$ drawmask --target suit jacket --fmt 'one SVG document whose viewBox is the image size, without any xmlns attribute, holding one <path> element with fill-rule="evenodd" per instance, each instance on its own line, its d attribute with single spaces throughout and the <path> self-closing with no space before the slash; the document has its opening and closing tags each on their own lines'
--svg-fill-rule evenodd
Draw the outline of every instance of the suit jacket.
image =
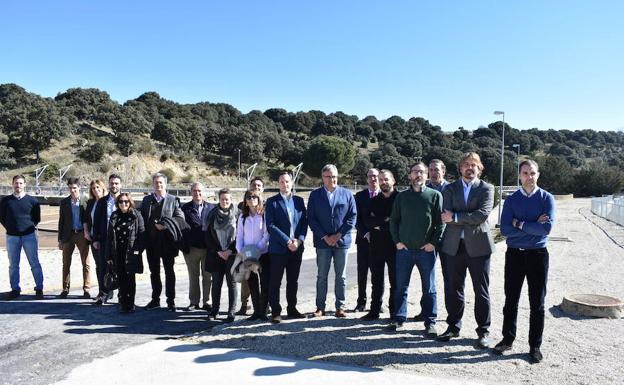
<svg viewBox="0 0 624 385">
<path fill-rule="evenodd" d="M 357 210 L 356 231 L 356 244 L 364 243 L 366 245 L 370 244 L 365 238 L 364 240 L 364 235 L 369 232 L 369 231 L 365 225 L 365 216 L 369 209 L 371 200 L 370 195 L 368 188 L 366 188 L 356 193 L 354 197 L 356 205 Z M 381 192 L 376 193 L 380 194 Z"/>
<path fill-rule="evenodd" d="M 58 233 L 58 242 L 65 243 L 70 241 L 73 231 L 73 226 L 71 202 L 71 198 L 69 196 L 61 200 L 59 210 Z M 86 208 L 87 200 L 80 196 L 79 203 L 80 201 L 79 212 L 79 223 L 82 231 Z"/>
<path fill-rule="evenodd" d="M 330 248 L 322 238 L 327 235 L 335 234 L 339 232 L 343 235 L 336 245 L 337 248 L 349 248 L 351 244 L 352 240 L 351 232 L 355 226 L 356 221 L 357 211 L 353 194 L 348 190 L 338 186 L 334 191 L 334 206 L 332 210 L 327 197 L 327 192 L 325 188 L 321 187 L 312 191 L 309 198 L 307 210 L 309 226 L 313 233 L 314 246 L 317 248 Z"/>
<path fill-rule="evenodd" d="M 269 235 L 269 253 L 274 254 L 290 254 L 291 252 L 287 247 L 287 243 L 290 239 L 291 224 L 284 200 L 279 193 L 267 199 L 265 206 L 265 219 Z M 304 201 L 301 197 L 293 195 L 292 197 L 294 206 L 293 225 L 294 229 L 293 233 L 295 238 L 303 242 L 307 234 L 308 223 L 306 210 Z M 303 252 L 303 244 L 298 248 L 297 252 Z"/>
<path fill-rule="evenodd" d="M 461 178 L 445 187 L 443 193 L 443 210 L 448 210 L 455 213 L 455 221 L 447 223 L 443 238 L 441 251 L 448 255 L 457 255 L 461 234 L 463 230 L 465 247 L 469 256 L 476 257 L 490 255 L 495 247 L 488 220 L 489 215 L 493 208 L 494 192 L 494 187 L 490 184 L 481 180 L 474 182 L 469 193 L 467 202 L 464 202 L 463 186 Z"/>
<path fill-rule="evenodd" d="M 183 213 L 181 209 L 179 199 L 175 196 L 167 193 L 164 197 L 164 200 L 160 217 L 156 223 L 159 223 L 161 218 L 167 217 L 172 218 L 176 217 L 185 218 Z M 149 194 L 143 198 L 140 210 L 142 216 L 145 222 L 146 232 L 152 224 L 146 223 L 149 221 L 152 208 L 152 203 L 156 203 L 155 199 L 154 194 Z"/>
<path fill-rule="evenodd" d="M 92 225 L 92 230 L 93 234 L 92 238 L 94 242 L 100 242 L 101 247 L 105 247 L 107 242 L 108 226 L 109 222 L 109 218 L 107 214 L 107 209 L 108 201 L 110 194 L 107 195 L 99 199 L 96 204 L 96 208 L 94 213 L 94 217 Z M 117 208 L 115 207 L 114 212 Z"/>
</svg>

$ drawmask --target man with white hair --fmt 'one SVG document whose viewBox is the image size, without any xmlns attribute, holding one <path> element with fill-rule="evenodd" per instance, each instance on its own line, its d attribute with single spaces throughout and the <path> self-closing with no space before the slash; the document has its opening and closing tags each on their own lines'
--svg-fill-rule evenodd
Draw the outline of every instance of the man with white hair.
<svg viewBox="0 0 624 385">
<path fill-rule="evenodd" d="M 202 183 L 198 182 L 194 182 L 191 186 L 191 190 L 192 200 L 184 204 L 181 208 L 186 221 L 190 228 L 184 232 L 183 252 L 189 275 L 189 297 L 190 303 L 186 310 L 197 310 L 202 309 L 209 312 L 212 310 L 209 303 L 211 283 L 211 273 L 206 270 L 205 261 L 207 253 L 207 249 L 204 232 L 206 228 L 208 214 L 216 205 L 205 201 L 203 197 L 204 187 Z M 203 301 L 200 307 L 200 299 L 203 294 Z M 201 276 L 201 287 L 200 284 L 200 274 Z"/>
</svg>

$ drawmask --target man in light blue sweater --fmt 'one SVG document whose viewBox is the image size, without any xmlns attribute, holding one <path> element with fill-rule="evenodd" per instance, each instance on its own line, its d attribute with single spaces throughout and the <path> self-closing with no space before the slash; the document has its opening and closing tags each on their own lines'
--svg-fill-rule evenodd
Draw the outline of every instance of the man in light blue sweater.
<svg viewBox="0 0 624 385">
<path fill-rule="evenodd" d="M 544 304 L 546 292 L 549 257 L 547 248 L 548 236 L 551 230 L 555 214 L 555 203 L 552 194 L 538 187 L 539 169 L 537 163 L 532 160 L 525 160 L 520 165 L 520 179 L 523 187 L 505 200 L 501 218 L 501 233 L 507 237 L 507 250 L 505 256 L 505 297 L 503 329 L 503 340 L 494 347 L 494 352 L 500 354 L 511 349 L 516 336 L 516 324 L 518 305 L 524 279 L 527 278 L 530 308 L 529 344 L 530 348 L 529 357 L 531 363 L 537 363 L 544 359 L 540 350 L 544 324 Z"/>
</svg>

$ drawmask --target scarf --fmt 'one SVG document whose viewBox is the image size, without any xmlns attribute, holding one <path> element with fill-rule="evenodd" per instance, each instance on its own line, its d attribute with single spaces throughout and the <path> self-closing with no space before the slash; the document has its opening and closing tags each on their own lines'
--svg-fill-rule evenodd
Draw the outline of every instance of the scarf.
<svg viewBox="0 0 624 385">
<path fill-rule="evenodd" d="M 211 217 L 209 219 L 209 223 L 213 226 L 222 250 L 226 250 L 233 241 L 234 241 L 236 233 L 236 220 L 238 216 L 238 210 L 232 203 L 230 207 L 224 210 L 219 204 L 211 213 Z"/>
</svg>

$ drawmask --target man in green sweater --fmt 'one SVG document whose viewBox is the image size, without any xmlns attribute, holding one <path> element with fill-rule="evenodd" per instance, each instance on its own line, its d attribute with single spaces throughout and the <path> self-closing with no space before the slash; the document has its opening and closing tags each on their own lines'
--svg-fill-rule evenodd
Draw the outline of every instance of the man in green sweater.
<svg viewBox="0 0 624 385">
<path fill-rule="evenodd" d="M 437 314 L 437 297 L 435 283 L 435 263 L 436 257 L 435 250 L 440 243 L 445 226 L 441 220 L 442 204 L 442 196 L 440 192 L 425 185 L 427 178 L 427 166 L 422 162 L 416 162 L 410 169 L 409 178 L 411 182 L 411 188 L 400 193 L 395 200 L 390 221 L 390 231 L 397 249 L 396 258 L 396 280 L 395 303 L 396 314 L 390 326 L 396 330 L 401 329 L 407 317 L 407 296 L 410 278 L 414 264 L 418 269 L 420 274 L 423 297 L 422 302 L 422 313 L 424 317 L 425 330 L 427 337 L 435 337 L 437 333 L 435 325 Z"/>
</svg>

